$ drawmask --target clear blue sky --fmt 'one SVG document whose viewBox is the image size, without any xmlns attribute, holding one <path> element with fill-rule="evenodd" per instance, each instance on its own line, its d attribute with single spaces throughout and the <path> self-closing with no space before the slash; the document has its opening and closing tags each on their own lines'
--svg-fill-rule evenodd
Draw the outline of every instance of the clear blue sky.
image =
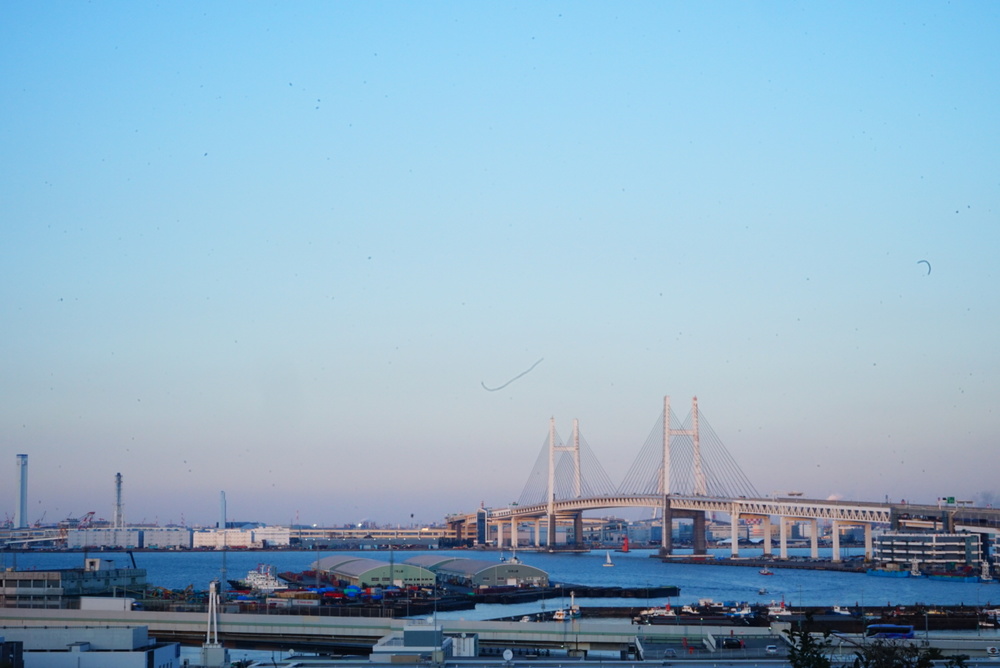
<svg viewBox="0 0 1000 668">
<path fill-rule="evenodd" d="M 617 482 L 638 452 L 669 394 L 682 417 L 696 393 L 705 416 L 760 492 L 797 489 L 809 496 L 932 501 L 941 494 L 987 499 L 998 493 L 995 452 L 1000 438 L 1000 123 L 1000 5 L 988 2 L 770 3 L 7 2 L 0 11 L 0 471 L 6 470 L 1 510 L 14 514 L 17 452 L 30 454 L 30 516 L 111 515 L 114 472 L 123 472 L 127 520 L 211 522 L 218 517 L 218 492 L 226 489 L 231 517 L 280 523 L 421 522 L 518 498 L 554 417 L 564 438 L 576 417 L 588 443 Z M 543 363 L 499 392 L 483 390 L 503 384 L 544 357 Z"/>
</svg>

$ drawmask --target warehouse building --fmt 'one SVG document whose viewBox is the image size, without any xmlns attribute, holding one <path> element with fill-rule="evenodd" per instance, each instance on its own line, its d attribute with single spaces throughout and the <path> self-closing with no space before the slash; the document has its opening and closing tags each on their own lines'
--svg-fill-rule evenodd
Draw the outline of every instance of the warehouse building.
<svg viewBox="0 0 1000 668">
<path fill-rule="evenodd" d="M 484 588 L 518 586 L 548 586 L 549 582 L 548 574 L 543 570 L 524 564 L 516 557 L 506 561 L 491 561 L 436 555 L 419 555 L 407 559 L 405 563 L 428 569 L 443 583 L 465 586 L 477 589 Z"/>
<path fill-rule="evenodd" d="M 326 571 L 335 579 L 345 581 L 350 585 L 361 587 L 386 587 L 392 585 L 400 587 L 416 586 L 421 587 L 433 587 L 435 583 L 435 574 L 429 570 L 420 566 L 403 562 L 385 562 L 372 559 L 346 556 L 330 556 L 319 560 L 312 565 L 315 570 Z"/>
<path fill-rule="evenodd" d="M 66 544 L 68 549 L 102 549 L 106 548 L 129 549 L 190 549 L 192 545 L 192 529 L 185 527 L 131 527 L 122 529 L 95 527 L 80 529 L 69 529 L 66 534 Z"/>
</svg>

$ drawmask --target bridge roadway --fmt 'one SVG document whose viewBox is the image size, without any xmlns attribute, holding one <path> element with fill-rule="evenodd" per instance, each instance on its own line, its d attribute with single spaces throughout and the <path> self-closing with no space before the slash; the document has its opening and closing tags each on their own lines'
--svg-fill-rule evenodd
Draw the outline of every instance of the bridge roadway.
<svg viewBox="0 0 1000 668">
<path fill-rule="evenodd" d="M 811 533 L 813 558 L 818 555 L 818 533 L 816 525 L 819 520 L 833 521 L 833 561 L 840 561 L 839 526 L 861 525 L 864 529 L 866 554 L 872 554 L 872 527 L 876 524 L 887 524 L 895 528 L 911 523 L 925 526 L 928 522 L 945 531 L 961 529 L 996 532 L 1000 527 L 1000 509 L 945 505 L 941 506 L 831 500 L 806 499 L 799 497 L 716 497 L 689 495 L 636 494 L 586 497 L 489 510 L 489 522 L 497 526 L 499 543 L 503 544 L 504 524 L 510 524 L 510 536 L 514 536 L 519 523 L 533 520 L 535 524 L 535 545 L 541 547 L 541 521 L 546 518 L 549 523 L 549 536 L 554 535 L 555 522 L 560 518 L 572 518 L 578 525 L 583 512 L 590 510 L 637 507 L 660 509 L 666 522 L 676 517 L 691 517 L 699 524 L 709 512 L 727 513 L 731 519 L 731 548 L 733 557 L 739 557 L 738 526 L 740 517 L 758 518 L 763 525 L 763 535 L 769 538 L 771 518 L 776 517 L 779 523 L 779 549 L 781 558 L 787 559 L 788 521 L 811 521 L 814 527 Z M 670 531 L 664 530 L 662 547 L 665 553 L 670 553 Z M 771 554 L 771 542 L 768 538 L 763 544 L 764 554 Z M 696 531 L 695 536 L 703 535 L 704 531 Z"/>
</svg>

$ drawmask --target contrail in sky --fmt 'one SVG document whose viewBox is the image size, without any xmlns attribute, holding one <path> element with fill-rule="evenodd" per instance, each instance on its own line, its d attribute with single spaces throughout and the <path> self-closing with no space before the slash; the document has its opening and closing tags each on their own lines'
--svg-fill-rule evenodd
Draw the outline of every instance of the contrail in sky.
<svg viewBox="0 0 1000 668">
<path fill-rule="evenodd" d="M 482 387 L 486 390 L 491 392 L 501 390 L 533 370 L 536 366 L 542 362 L 545 358 L 541 358 L 533 364 L 533 365 L 523 372 L 514 377 L 499 387 L 493 388 L 487 387 L 484 382 L 481 382 Z"/>
</svg>

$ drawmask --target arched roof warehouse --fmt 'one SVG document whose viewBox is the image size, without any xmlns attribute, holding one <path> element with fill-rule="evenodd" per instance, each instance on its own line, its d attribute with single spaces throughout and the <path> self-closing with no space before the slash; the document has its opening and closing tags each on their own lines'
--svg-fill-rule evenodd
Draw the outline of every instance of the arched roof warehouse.
<svg viewBox="0 0 1000 668">
<path fill-rule="evenodd" d="M 477 588 L 504 586 L 549 586 L 548 574 L 544 571 L 514 559 L 502 562 L 435 555 L 418 555 L 406 559 L 405 563 L 424 568 L 434 572 L 442 580 L 449 582 Z"/>
<path fill-rule="evenodd" d="M 385 587 L 390 585 L 431 587 L 435 585 L 436 575 L 430 570 L 418 565 L 401 562 L 390 563 L 361 557 L 329 556 L 316 561 L 312 566 L 317 570 L 327 571 L 334 577 L 359 587 Z"/>
</svg>

